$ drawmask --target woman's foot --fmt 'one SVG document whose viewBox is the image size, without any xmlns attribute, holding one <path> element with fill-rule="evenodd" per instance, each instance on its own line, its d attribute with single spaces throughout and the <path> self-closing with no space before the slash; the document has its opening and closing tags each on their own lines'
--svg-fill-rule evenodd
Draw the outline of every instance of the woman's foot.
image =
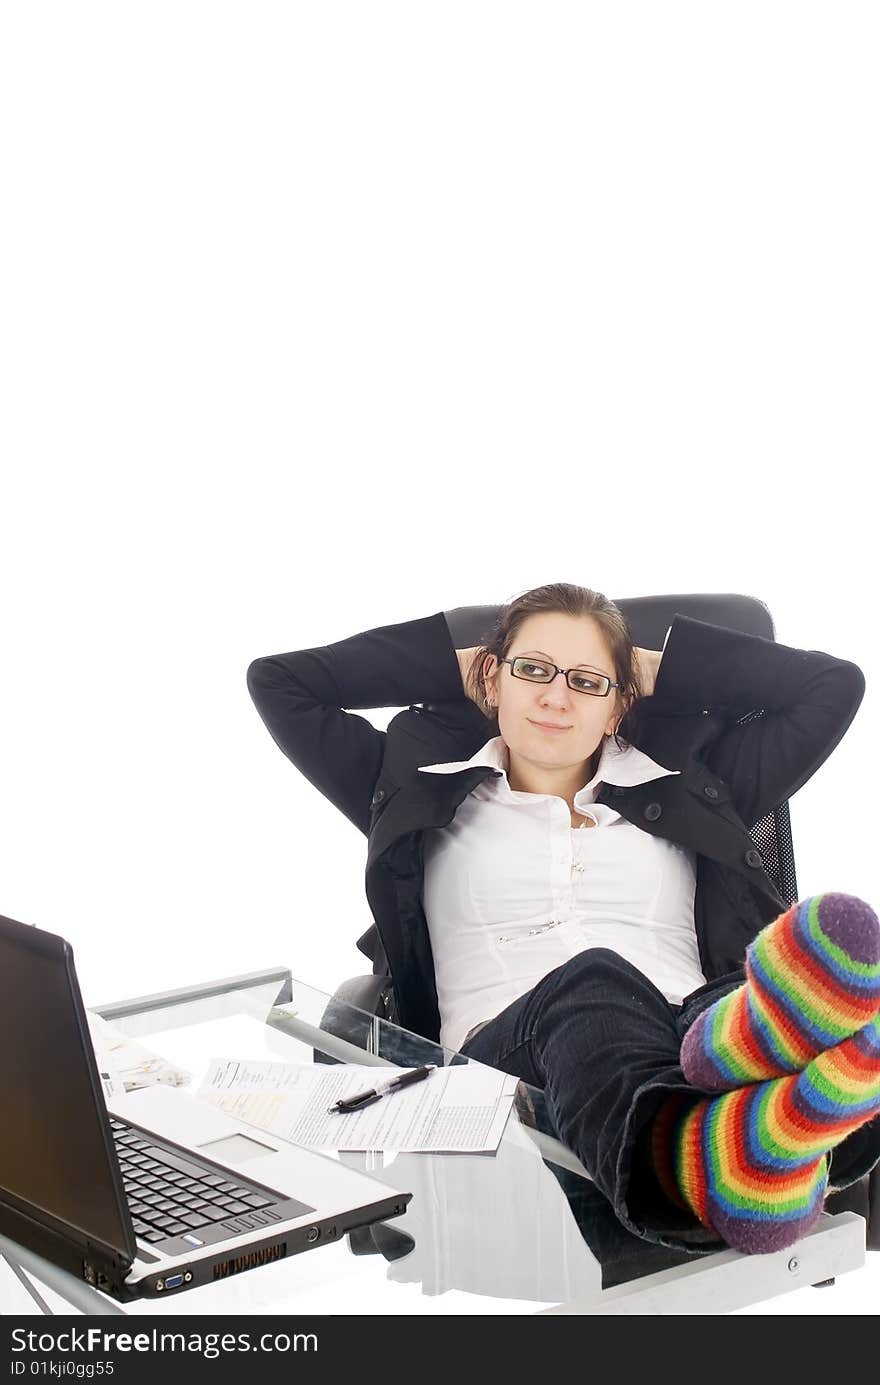
<svg viewBox="0 0 880 1385">
<path fill-rule="evenodd" d="M 825 1154 L 880 1113 L 880 1014 L 853 1036 L 816 1056 L 802 1072 L 743 1087 L 716 1097 L 695 1098 L 676 1092 L 661 1105 L 651 1129 L 653 1165 L 665 1193 L 680 1206 L 688 1208 L 731 1247 L 747 1253 L 767 1253 L 787 1247 L 809 1233 L 821 1214 L 827 1184 L 828 1162 Z M 876 1134 L 880 1149 L 880 1121 Z"/>
<path fill-rule="evenodd" d="M 698 1089 L 728 1092 L 749 1083 L 802 1071 L 814 1057 L 858 1032 L 880 1008 L 880 923 L 871 907 L 859 898 L 841 893 L 824 893 L 797 902 L 759 933 L 745 955 L 747 981 L 700 1014 L 684 1035 L 680 1062 L 687 1081 Z"/>
</svg>

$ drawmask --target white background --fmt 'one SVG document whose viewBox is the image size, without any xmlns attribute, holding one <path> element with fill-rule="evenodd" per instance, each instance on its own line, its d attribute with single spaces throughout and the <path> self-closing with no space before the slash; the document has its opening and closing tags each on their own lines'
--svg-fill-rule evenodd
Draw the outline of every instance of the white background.
<svg viewBox="0 0 880 1385">
<path fill-rule="evenodd" d="M 878 21 L 873 4 L 539 4 L 503 3 L 116 3 L 6 4 L 0 17 L 2 363 L 2 912 L 69 937 L 89 1004 L 281 963 L 325 988 L 365 968 L 353 941 L 371 922 L 363 890 L 365 839 L 286 762 L 259 721 L 244 684 L 249 660 L 469 603 L 497 603 L 544 581 L 576 581 L 618 597 L 665 592 L 746 592 L 769 604 L 779 641 L 855 660 L 869 687 L 848 736 L 791 805 L 800 895 L 832 889 L 880 899 L 873 797 L 878 733 L 874 474 L 878 451 Z M 873 1311 L 871 1272 L 810 1298 L 810 1312 Z"/>
</svg>

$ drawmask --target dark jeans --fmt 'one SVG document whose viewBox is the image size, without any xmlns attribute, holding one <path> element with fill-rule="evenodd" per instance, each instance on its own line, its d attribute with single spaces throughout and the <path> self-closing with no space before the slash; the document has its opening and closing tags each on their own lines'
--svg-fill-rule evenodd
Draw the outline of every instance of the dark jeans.
<svg viewBox="0 0 880 1385">
<path fill-rule="evenodd" d="M 697 989 L 675 1007 L 637 968 L 609 949 L 592 947 L 547 974 L 531 991 L 504 1009 L 464 1043 L 460 1052 L 543 1089 L 559 1139 L 577 1155 L 623 1225 L 638 1237 L 674 1248 L 709 1249 L 724 1243 L 691 1214 L 676 1207 L 664 1195 L 653 1173 L 647 1142 L 649 1123 L 668 1093 L 682 1089 L 696 1097 L 705 1093 L 688 1085 L 678 1061 L 682 1038 L 699 1013 L 746 979 L 741 968 Z M 848 1138 L 834 1152 L 830 1186 L 844 1187 L 866 1173 L 880 1160 L 880 1121 L 875 1120 Z"/>
</svg>

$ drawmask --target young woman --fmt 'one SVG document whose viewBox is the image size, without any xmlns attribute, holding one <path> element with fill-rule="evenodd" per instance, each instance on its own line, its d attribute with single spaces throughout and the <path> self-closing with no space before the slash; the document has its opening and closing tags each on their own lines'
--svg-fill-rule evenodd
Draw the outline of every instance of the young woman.
<svg viewBox="0 0 880 1385">
<path fill-rule="evenodd" d="M 824 893 L 786 908 L 747 830 L 804 784 L 837 744 L 859 707 L 865 680 L 855 664 L 676 615 L 661 652 L 636 649 L 619 609 L 598 592 L 552 583 L 504 605 L 485 645 L 455 651 L 443 614 L 371 630 L 328 646 L 257 660 L 248 671 L 249 690 L 274 739 L 300 770 L 368 836 L 367 894 L 377 926 L 359 944 L 392 979 L 399 1023 L 543 1088 L 556 1127 L 630 1232 L 668 1246 L 705 1248 L 720 1241 L 750 1253 L 781 1249 L 805 1235 L 820 1215 L 826 1193 L 863 1177 L 880 1159 L 880 926 L 869 905 L 844 893 Z M 416 704 L 379 732 L 351 709 Z"/>
</svg>

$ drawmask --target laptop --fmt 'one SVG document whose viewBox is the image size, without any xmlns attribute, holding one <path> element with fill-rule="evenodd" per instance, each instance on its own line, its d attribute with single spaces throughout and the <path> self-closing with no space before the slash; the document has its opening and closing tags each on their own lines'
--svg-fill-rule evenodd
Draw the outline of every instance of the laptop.
<svg viewBox="0 0 880 1385">
<path fill-rule="evenodd" d="M 412 1196 L 319 1152 L 298 1147 L 255 1129 L 181 1090 L 161 1084 L 105 1099 L 69 943 L 60 937 L 0 915 L 0 1084 L 4 1113 L 0 1152 L 0 1233 L 118 1299 L 164 1297 L 336 1241 L 350 1230 L 403 1214 Z"/>
</svg>

